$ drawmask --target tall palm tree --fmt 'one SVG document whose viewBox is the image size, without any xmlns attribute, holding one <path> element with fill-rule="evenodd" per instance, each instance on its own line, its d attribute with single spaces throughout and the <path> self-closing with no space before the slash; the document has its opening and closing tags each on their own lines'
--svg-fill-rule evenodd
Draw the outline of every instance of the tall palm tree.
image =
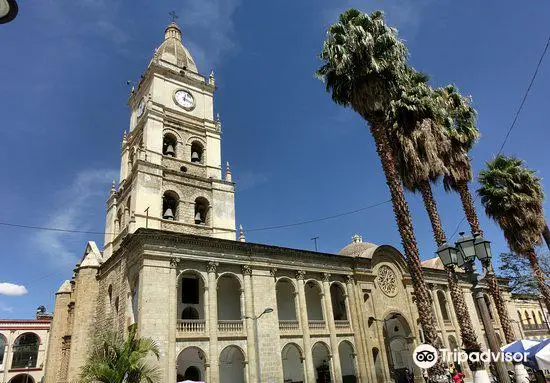
<svg viewBox="0 0 550 383">
<path fill-rule="evenodd" d="M 479 222 L 473 199 L 469 189 L 469 183 L 472 179 L 472 172 L 470 160 L 468 154 L 479 137 L 479 132 L 476 126 L 476 112 L 471 105 L 471 100 L 461 95 L 455 86 L 451 85 L 436 90 L 443 104 L 442 109 L 446 114 L 444 120 L 447 134 L 451 142 L 451 149 L 442 156 L 448 171 L 444 178 L 444 186 L 447 191 L 454 191 L 459 194 L 466 218 L 470 226 L 472 235 L 483 235 Z M 511 344 L 516 338 L 509 318 L 508 311 L 490 261 L 484 264 L 487 270 L 486 279 L 491 295 L 495 303 L 502 328 L 507 342 Z"/>
<path fill-rule="evenodd" d="M 539 264 L 534 247 L 541 244 L 541 233 L 546 225 L 543 213 L 543 195 L 542 186 L 534 171 L 525 167 L 521 159 L 499 155 L 491 161 L 487 162 L 487 170 L 481 171 L 479 177 L 480 187 L 478 191 L 485 209 L 486 214 L 500 226 L 511 250 L 517 254 L 527 257 L 533 270 L 540 291 L 547 307 L 550 311 L 550 291 L 546 283 L 544 274 Z"/>
<path fill-rule="evenodd" d="M 157 366 L 153 366 L 147 361 L 151 354 L 159 358 L 159 350 L 156 344 L 149 338 L 137 338 L 135 326 L 132 326 L 127 339 L 125 340 L 117 333 L 109 331 L 102 335 L 94 346 L 82 371 L 81 376 L 81 380 L 85 382 L 118 383 L 139 383 L 143 382 L 150 383 L 157 383 L 160 379 L 160 371 Z"/>
<path fill-rule="evenodd" d="M 437 347 L 439 342 L 433 313 L 431 309 L 431 299 L 424 278 L 408 206 L 404 197 L 404 192 L 392 153 L 388 132 L 392 127 L 388 126 L 387 117 L 391 102 L 398 97 L 399 84 L 405 74 L 407 50 L 402 41 L 398 39 L 396 29 L 389 27 L 385 24 L 382 12 L 376 11 L 368 15 L 353 8 L 341 14 L 338 22 L 329 27 L 320 57 L 324 63 L 316 74 L 323 80 L 335 103 L 345 106 L 349 106 L 368 122 L 389 188 L 394 212 L 405 253 L 413 285 L 415 301 L 418 309 L 420 322 L 427 342 Z M 432 377 L 442 373 L 442 366 L 438 364 L 429 370 Z"/>
<path fill-rule="evenodd" d="M 549 250 L 550 250 L 550 229 L 547 222 L 545 222 L 545 225 L 543 229 L 542 235 L 546 243 Z"/>
<path fill-rule="evenodd" d="M 412 192 L 420 192 L 431 223 L 435 241 L 438 247 L 448 242 L 441 224 L 436 202 L 432 192 L 431 183 L 445 175 L 447 171 L 440 154 L 450 150 L 451 143 L 441 124 L 440 105 L 437 101 L 438 95 L 427 83 L 427 76 L 410 69 L 409 76 L 410 80 L 401 86 L 400 98 L 392 101 L 389 118 L 392 126 L 389 136 L 391 141 L 393 153 L 404 187 Z M 472 323 L 454 267 L 446 267 L 447 278 L 454 309 L 460 319 L 459 324 L 464 349 L 471 353 L 477 353 L 481 351 L 481 347 L 473 328 Z M 483 363 L 470 363 L 471 371 L 477 371 L 477 375 L 485 371 Z"/>
</svg>

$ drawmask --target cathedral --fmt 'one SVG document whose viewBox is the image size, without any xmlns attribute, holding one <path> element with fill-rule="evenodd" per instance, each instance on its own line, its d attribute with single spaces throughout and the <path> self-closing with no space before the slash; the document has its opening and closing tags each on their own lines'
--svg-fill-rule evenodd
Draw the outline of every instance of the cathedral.
<svg viewBox="0 0 550 383">
<path fill-rule="evenodd" d="M 130 96 L 130 124 L 122 139 L 119 185 L 113 184 L 107 201 L 104 244 L 102 250 L 92 241 L 88 242 L 71 280 L 65 281 L 57 292 L 46 361 L 44 382 L 49 383 L 77 382 L 93 341 L 105 328 L 127 335 L 130 325 L 136 325 L 138 336 L 152 338 L 160 348 L 159 366 L 163 383 L 174 383 L 186 380 L 214 383 L 295 382 L 404 382 L 407 370 L 413 372 L 417 382 L 423 381 L 421 372 L 412 362 L 412 351 L 423 339 L 413 298 L 411 278 L 402 252 L 391 245 L 378 245 L 364 241 L 359 234 L 336 255 L 246 242 L 242 229 L 237 232 L 235 218 L 234 185 L 229 164 L 221 161 L 221 123 L 214 113 L 215 77 L 201 75 L 188 49 L 183 45 L 181 28 L 173 22 L 165 29 L 164 40 L 156 50 L 140 82 Z M 461 348 L 460 332 L 441 262 L 435 258 L 423 263 L 426 281 L 432 294 L 434 311 L 441 342 L 449 349 Z M 478 337 L 486 345 L 483 327 L 467 279 L 459 273 L 460 282 Z M 523 336 L 522 320 L 505 282 L 501 283 L 518 336 Z M 498 334 L 501 330 L 490 296 L 485 296 Z M 542 312 L 537 302 L 530 306 Z"/>
</svg>

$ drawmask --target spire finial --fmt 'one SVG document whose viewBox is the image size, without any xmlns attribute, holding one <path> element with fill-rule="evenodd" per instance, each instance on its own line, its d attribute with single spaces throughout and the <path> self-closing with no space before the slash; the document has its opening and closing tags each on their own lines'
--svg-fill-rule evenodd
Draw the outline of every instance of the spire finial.
<svg viewBox="0 0 550 383">
<path fill-rule="evenodd" d="M 239 236 L 238 240 L 241 242 L 246 242 L 246 241 L 243 228 L 242 225 L 239 225 Z"/>
<path fill-rule="evenodd" d="M 362 242 L 362 238 L 359 234 L 355 234 L 352 238 L 352 242 L 355 243 L 360 243 Z"/>
<path fill-rule="evenodd" d="M 180 17 L 176 14 L 176 12 L 172 10 L 168 13 L 171 17 L 173 23 L 174 22 Z"/>
<path fill-rule="evenodd" d="M 176 22 L 175 20 L 178 18 L 174 10 L 168 13 L 171 16 L 172 20 L 170 24 L 168 26 L 165 31 L 165 40 L 171 38 L 175 38 L 180 41 L 181 41 L 181 32 L 180 28 Z"/>
<path fill-rule="evenodd" d="M 209 77 L 209 83 L 210 85 L 215 86 L 215 81 L 214 70 L 212 70 Z"/>
<path fill-rule="evenodd" d="M 218 113 L 217 112 L 215 122 L 215 126 L 218 131 L 221 131 L 221 125 L 220 114 Z"/>
<path fill-rule="evenodd" d="M 229 182 L 232 182 L 232 177 L 230 167 L 230 165 L 228 161 L 226 163 L 226 173 L 225 180 Z"/>
<path fill-rule="evenodd" d="M 115 193 L 116 191 L 116 183 L 114 179 L 112 182 L 112 183 L 111 187 L 110 192 L 111 195 Z"/>
</svg>

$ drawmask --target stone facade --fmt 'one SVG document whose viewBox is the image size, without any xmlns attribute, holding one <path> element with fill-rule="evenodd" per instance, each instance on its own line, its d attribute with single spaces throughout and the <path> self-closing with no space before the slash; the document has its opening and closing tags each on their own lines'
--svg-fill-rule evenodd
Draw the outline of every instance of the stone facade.
<svg viewBox="0 0 550 383">
<path fill-rule="evenodd" d="M 0 320 L 0 382 L 5 383 L 34 383 L 40 382 L 45 373 L 46 356 L 49 345 L 50 335 L 50 328 L 52 317 L 47 315 L 41 315 L 41 313 L 37 313 L 37 318 L 32 320 Z"/>
<path fill-rule="evenodd" d="M 243 232 L 235 242 L 234 186 L 228 164 L 222 180 L 221 143 L 221 122 L 213 114 L 214 74 L 206 78 L 199 75 L 192 58 L 182 43 L 180 28 L 172 22 L 165 31 L 165 40 L 157 50 L 139 85 L 130 98 L 130 132 L 123 137 L 119 186 L 113 185 L 107 203 L 105 244 L 102 252 L 90 241 L 71 281 L 64 282 L 57 294 L 45 379 L 46 383 L 76 382 L 94 339 L 106 329 L 113 329 L 126 336 L 130 325 L 135 324 L 139 336 L 152 338 L 161 349 L 158 365 L 162 372 L 161 382 L 172 383 L 183 380 L 203 380 L 210 383 L 269 382 L 363 382 L 382 383 L 401 379 L 406 369 L 414 372 L 417 381 L 422 381 L 420 372 L 412 362 L 412 351 L 422 340 L 410 276 L 403 255 L 394 247 L 363 242 L 359 235 L 336 255 L 245 242 Z M 453 349 L 461 346 L 458 320 L 453 309 L 444 271 L 437 259 L 424 262 L 425 278 L 431 292 L 438 331 L 443 345 Z M 484 332 L 467 279 L 459 272 L 459 279 L 478 337 L 485 347 Z M 504 297 L 510 303 L 512 320 L 520 321 L 503 280 Z M 501 332 L 497 316 L 493 312 L 494 327 Z"/>
</svg>

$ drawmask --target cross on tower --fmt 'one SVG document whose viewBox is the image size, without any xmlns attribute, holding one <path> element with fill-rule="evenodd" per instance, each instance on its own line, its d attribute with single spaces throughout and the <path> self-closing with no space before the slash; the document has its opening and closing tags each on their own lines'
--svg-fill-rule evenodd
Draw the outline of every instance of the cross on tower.
<svg viewBox="0 0 550 383">
<path fill-rule="evenodd" d="M 172 17 L 172 21 L 175 22 L 175 20 L 179 18 L 176 13 L 175 11 L 170 11 L 168 14 Z"/>
</svg>

